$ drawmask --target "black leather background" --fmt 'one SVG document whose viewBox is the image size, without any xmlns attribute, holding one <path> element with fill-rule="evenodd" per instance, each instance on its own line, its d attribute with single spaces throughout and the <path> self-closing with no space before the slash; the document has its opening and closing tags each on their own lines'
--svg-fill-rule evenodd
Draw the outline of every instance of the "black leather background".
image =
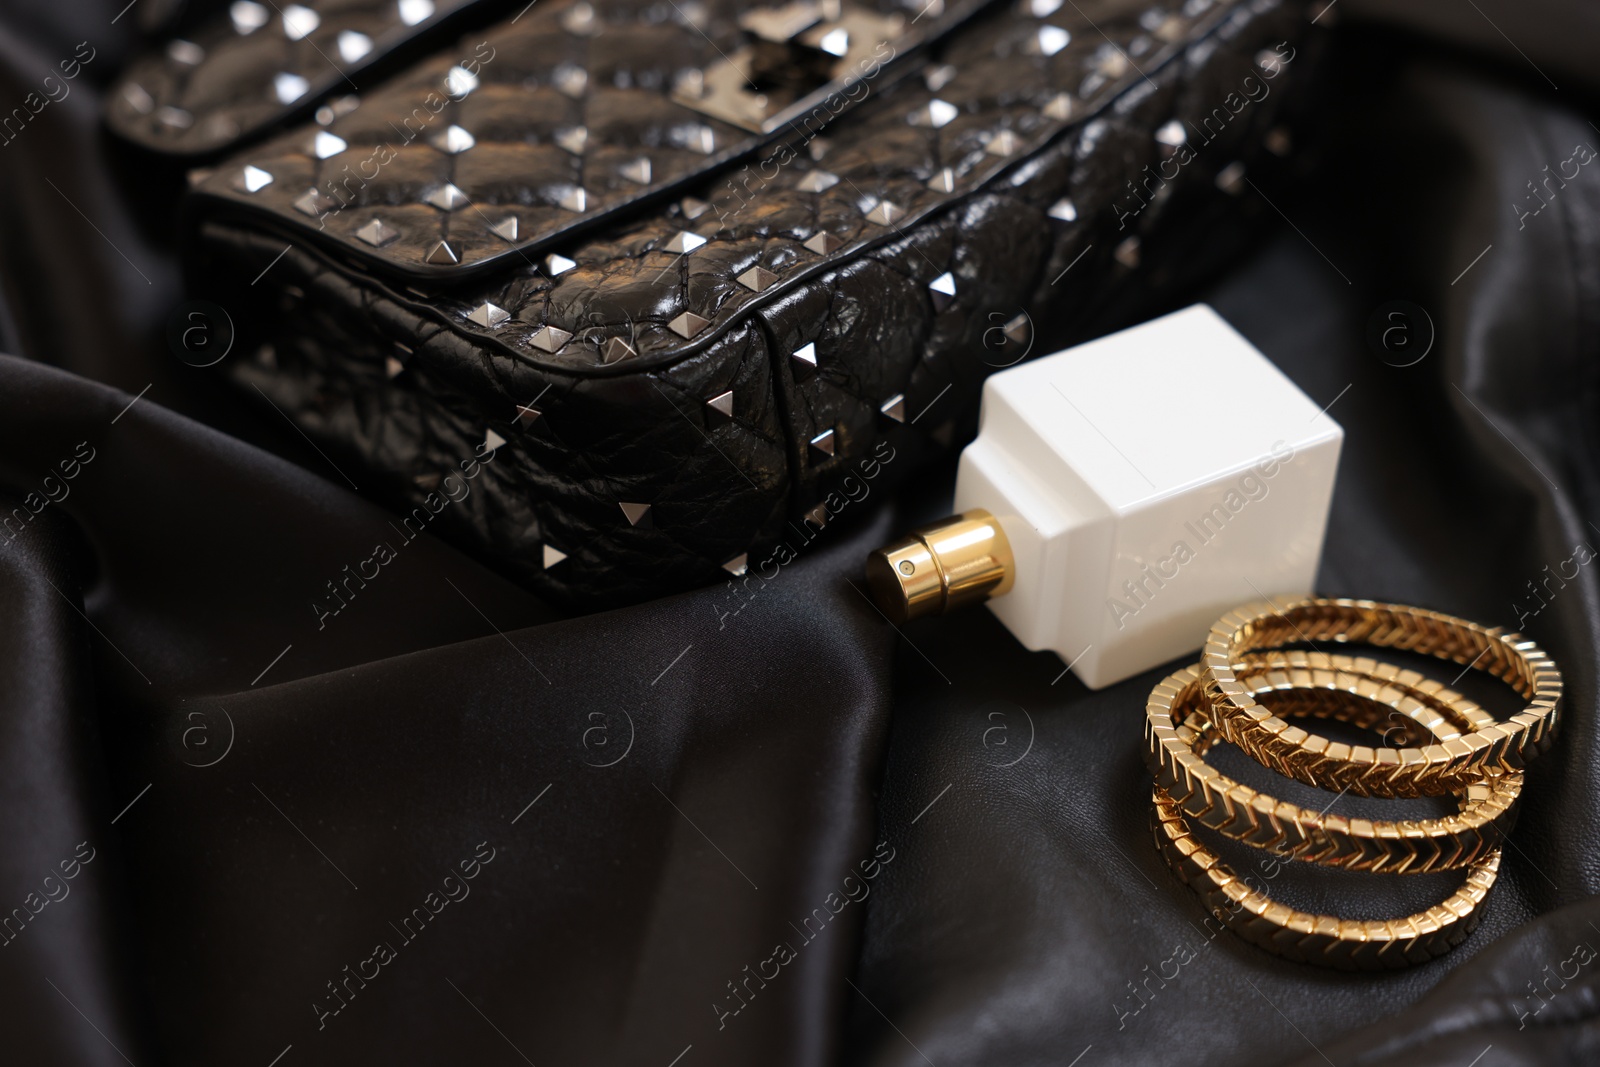
<svg viewBox="0 0 1600 1067">
<path fill-rule="evenodd" d="M 1596 141 L 1592 86 L 1545 55 L 1570 48 L 1561 6 L 1478 54 L 1347 25 L 1340 35 L 1343 99 L 1322 165 L 1305 183 L 1263 190 L 1289 220 L 1202 293 L 1348 430 L 1319 592 L 1403 600 L 1525 629 L 1560 661 L 1569 684 L 1563 736 L 1531 770 L 1522 813 L 1482 928 L 1444 961 L 1398 975 L 1339 975 L 1284 963 L 1228 938 L 1197 934 L 1200 912 L 1149 845 L 1138 717 L 1152 675 L 1089 694 L 1050 656 L 1024 653 L 984 611 L 891 632 L 852 586 L 865 548 L 947 505 L 948 479 L 932 471 L 886 509 L 881 494 L 826 530 L 750 600 L 718 588 L 570 621 L 430 537 L 419 538 L 319 631 L 310 600 L 382 537 L 390 515 L 355 494 L 296 433 L 166 352 L 163 329 L 181 298 L 157 190 L 100 139 L 95 92 L 133 45 L 118 3 L 28 3 L 0 17 L 0 94 L 18 101 L 89 33 L 100 51 L 81 78 L 0 151 L 0 349 L 0 486 L 21 502 L 88 442 L 67 496 L 0 538 L 0 917 L 44 894 L 86 841 L 94 858 L 0 950 L 0 1031 L 5 1061 L 32 1064 L 874 1064 L 1534 1065 L 1595 1063 L 1600 962 L 1577 965 L 1579 945 L 1600 947 L 1596 659 L 1600 595 L 1590 566 L 1539 605 L 1527 588 L 1600 538 L 1595 426 L 1600 320 L 1600 174 L 1587 164 L 1533 216 L 1526 185 Z M 1373 310 L 1397 298 L 1427 309 L 1439 340 L 1415 367 L 1387 366 L 1363 340 Z M 395 927 L 480 849 L 494 855 L 409 941 Z M 1293 874 L 1283 891 L 1302 905 L 1381 908 L 1352 885 Z M 795 928 L 875 858 L 869 896 L 843 906 L 810 941 Z M 362 966 L 381 939 L 395 954 L 337 1015 L 326 983 Z M 763 966 L 783 940 L 795 955 L 737 1014 L 728 984 Z M 1130 990 L 1183 948 L 1195 955 L 1133 1015 Z"/>
</svg>

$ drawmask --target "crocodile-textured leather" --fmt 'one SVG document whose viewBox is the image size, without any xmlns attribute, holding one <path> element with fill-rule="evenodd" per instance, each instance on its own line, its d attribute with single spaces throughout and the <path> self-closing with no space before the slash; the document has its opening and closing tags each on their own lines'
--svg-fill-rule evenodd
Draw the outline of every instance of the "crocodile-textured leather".
<svg viewBox="0 0 1600 1067">
<path fill-rule="evenodd" d="M 896 85 L 858 82 L 859 99 L 817 137 L 808 129 L 740 169 L 701 166 L 692 195 L 612 213 L 580 240 L 552 220 L 551 181 L 592 183 L 597 204 L 628 181 L 618 168 L 645 151 L 666 170 L 686 165 L 669 150 L 680 114 L 616 107 L 611 86 L 659 83 L 679 61 L 709 62 L 738 5 L 703 4 L 709 38 L 697 46 L 651 2 L 614 0 L 573 31 L 570 5 L 531 11 L 441 53 L 331 120 L 247 150 L 197 180 L 191 279 L 260 342 L 230 368 L 334 453 L 359 461 L 369 487 L 543 590 L 582 607 L 620 603 L 735 575 L 774 577 L 823 524 L 968 434 L 982 378 L 1031 352 L 1072 340 L 1098 308 L 1203 270 L 1238 222 L 1242 164 L 1265 141 L 1295 63 L 1304 13 L 1268 0 L 1159 6 L 1036 0 L 991 9 L 943 39 Z M 314 141 L 329 133 L 362 157 L 486 42 L 495 58 L 476 67 L 476 86 L 394 155 L 345 207 L 330 211 L 310 184 L 327 176 Z M 579 100 L 550 89 L 559 67 L 579 61 L 585 74 Z M 489 227 L 514 216 L 518 247 Z M 442 476 L 466 468 L 475 476 L 464 492 Z M 583 145 L 549 143 L 583 122 Z"/>
</svg>

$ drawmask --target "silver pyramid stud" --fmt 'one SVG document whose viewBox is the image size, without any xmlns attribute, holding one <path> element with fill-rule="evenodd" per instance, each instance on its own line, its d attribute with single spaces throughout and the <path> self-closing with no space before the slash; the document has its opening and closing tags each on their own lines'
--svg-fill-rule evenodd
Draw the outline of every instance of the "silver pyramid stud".
<svg viewBox="0 0 1600 1067">
<path fill-rule="evenodd" d="M 519 230 L 519 219 L 513 215 L 508 216 L 496 223 L 492 224 L 488 228 L 491 233 L 505 241 L 513 243 L 518 240 Z"/>
<path fill-rule="evenodd" d="M 380 219 L 374 218 L 355 230 L 355 236 L 359 239 L 373 247 L 382 247 L 397 239 L 401 235 L 400 231 L 388 225 Z"/>
<path fill-rule="evenodd" d="M 123 87 L 122 94 L 124 100 L 137 114 L 148 115 L 154 108 L 154 100 L 146 89 L 136 83 L 129 82 Z"/>
<path fill-rule="evenodd" d="M 820 193 L 838 184 L 840 180 L 835 174 L 822 170 L 814 170 L 809 172 L 796 183 L 796 188 L 801 191 L 813 193 Z"/>
<path fill-rule="evenodd" d="M 820 162 L 832 148 L 832 142 L 826 137 L 818 136 L 812 138 L 808 146 L 808 153 L 814 162 Z"/>
<path fill-rule="evenodd" d="M 519 428 L 525 430 L 541 417 L 541 412 L 530 405 L 520 405 L 516 405 L 515 423 Z"/>
<path fill-rule="evenodd" d="M 898 206 L 887 200 L 879 200 L 864 214 L 867 221 L 887 227 L 905 216 L 906 212 Z"/>
<path fill-rule="evenodd" d="M 491 428 L 486 430 L 483 442 L 483 449 L 488 452 L 494 452 L 500 447 L 506 444 L 506 439 Z"/>
<path fill-rule="evenodd" d="M 1026 0 L 1024 7 L 1027 13 L 1036 18 L 1044 18 L 1053 14 L 1062 7 L 1064 0 Z"/>
<path fill-rule="evenodd" d="M 176 129 L 186 129 L 193 125 L 194 120 L 192 113 L 184 109 L 168 105 L 160 108 L 156 114 L 157 120 L 164 125 Z"/>
<path fill-rule="evenodd" d="M 637 356 L 637 352 L 633 345 L 621 337 L 613 336 L 607 340 L 601 349 L 602 363 L 609 365 Z"/>
<path fill-rule="evenodd" d="M 493 328 L 497 327 L 510 319 L 510 313 L 504 309 L 490 302 L 484 302 L 472 310 L 467 316 L 469 320 L 485 328 Z"/>
<path fill-rule="evenodd" d="M 701 247 L 707 243 L 707 239 L 689 231 L 681 231 L 662 247 L 664 251 L 677 254 L 687 254 Z"/>
<path fill-rule="evenodd" d="M 674 95 L 696 100 L 704 98 L 707 94 L 704 71 L 696 68 L 688 68 L 678 73 L 673 80 L 673 87 Z"/>
<path fill-rule="evenodd" d="M 414 26 L 431 17 L 435 11 L 433 0 L 398 0 L 397 8 L 401 21 L 408 26 Z"/>
<path fill-rule="evenodd" d="M 550 254 L 545 259 L 545 270 L 548 276 L 555 277 L 574 269 L 577 265 L 575 261 L 567 257 L 557 254 Z"/>
<path fill-rule="evenodd" d="M 413 477 L 413 483 L 423 490 L 429 492 L 437 490 L 442 483 L 443 477 L 438 472 L 418 475 Z"/>
<path fill-rule="evenodd" d="M 1045 117 L 1058 121 L 1065 121 L 1071 118 L 1074 112 L 1074 105 L 1072 97 L 1068 94 L 1063 92 L 1055 95 L 1041 110 Z"/>
<path fill-rule="evenodd" d="M 334 202 L 329 198 L 325 197 L 313 188 L 308 190 L 293 202 L 292 206 L 301 213 L 314 218 L 319 216 L 331 208 Z"/>
<path fill-rule="evenodd" d="M 650 158 L 642 156 L 619 168 L 619 172 L 623 178 L 640 185 L 649 185 L 652 175 L 652 166 Z"/>
<path fill-rule="evenodd" d="M 553 354 L 563 348 L 572 337 L 571 333 L 547 324 L 541 327 L 528 338 L 528 343 L 547 353 Z"/>
<path fill-rule="evenodd" d="M 905 423 L 906 409 L 904 394 L 895 394 L 881 405 L 879 410 L 883 415 L 897 423 Z"/>
<path fill-rule="evenodd" d="M 168 45 L 166 53 L 170 60 L 178 64 L 191 67 L 198 66 L 205 59 L 205 50 L 199 44 L 183 39 L 174 39 Z M 1264 54 L 1273 56 L 1270 52 Z"/>
<path fill-rule="evenodd" d="M 960 113 L 958 108 L 951 104 L 935 97 L 925 107 L 919 108 L 910 114 L 907 121 L 914 126 L 938 129 L 952 122 Z"/>
<path fill-rule="evenodd" d="M 777 275 L 759 266 L 756 266 L 737 276 L 736 281 L 742 286 L 756 293 L 761 293 L 779 279 Z"/>
<path fill-rule="evenodd" d="M 341 58 L 349 63 L 357 62 L 372 52 L 373 43 L 370 37 L 365 34 L 351 30 L 344 30 L 337 35 L 336 46 Z"/>
<path fill-rule="evenodd" d="M 710 204 L 703 200 L 691 197 L 686 197 L 680 203 L 680 208 L 686 218 L 693 220 L 698 218 L 710 209 Z"/>
<path fill-rule="evenodd" d="M 581 213 L 587 210 L 587 191 L 581 187 L 570 187 L 557 198 L 556 204 L 569 212 Z"/>
<path fill-rule="evenodd" d="M 1113 255 L 1115 260 L 1124 267 L 1130 269 L 1135 269 L 1140 265 L 1141 257 L 1141 243 L 1138 236 L 1130 236 L 1121 242 L 1114 251 Z"/>
<path fill-rule="evenodd" d="M 457 210 L 471 202 L 464 192 L 452 183 L 447 183 L 435 189 L 423 198 L 425 203 L 447 212 Z"/>
<path fill-rule="evenodd" d="M 828 429 L 810 439 L 809 444 L 811 449 L 818 455 L 831 458 L 835 453 L 835 433 L 833 429 Z"/>
<path fill-rule="evenodd" d="M 651 512 L 651 505 L 647 504 L 624 502 L 619 502 L 619 507 L 630 525 L 634 527 L 648 529 L 653 527 Z"/>
<path fill-rule="evenodd" d="M 734 394 L 731 388 L 709 399 L 704 403 L 714 413 L 729 419 L 733 418 L 734 402 Z"/>
<path fill-rule="evenodd" d="M 1158 19 L 1155 26 L 1146 28 L 1152 29 L 1156 37 L 1165 42 L 1173 43 L 1183 38 L 1186 28 L 1185 20 L 1179 15 L 1172 14 Z"/>
<path fill-rule="evenodd" d="M 543 568 L 547 570 L 566 559 L 568 555 L 546 542 L 542 547 L 542 560 Z"/>
<path fill-rule="evenodd" d="M 710 127 L 702 125 L 679 127 L 677 140 L 685 149 L 709 156 L 715 151 L 715 133 Z"/>
<path fill-rule="evenodd" d="M 308 36 L 320 26 L 321 20 L 317 12 L 302 5 L 292 4 L 282 8 L 282 25 L 284 34 L 290 41 L 298 41 Z"/>
<path fill-rule="evenodd" d="M 1240 195 L 1243 191 L 1245 183 L 1245 168 L 1242 162 L 1234 161 L 1225 166 L 1216 176 L 1215 181 L 1217 188 L 1231 195 Z"/>
<path fill-rule="evenodd" d="M 447 92 L 453 98 L 460 99 L 465 97 L 478 88 L 479 82 L 477 75 L 463 66 L 457 65 L 448 71 L 445 78 L 445 84 Z"/>
<path fill-rule="evenodd" d="M 586 2 L 580 2 L 570 7 L 560 18 L 560 23 L 567 32 L 580 36 L 592 36 L 599 32 L 598 18 L 592 5 Z"/>
<path fill-rule="evenodd" d="M 809 374 L 817 369 L 818 363 L 815 342 L 810 342 L 791 353 L 791 358 L 794 362 L 797 375 Z"/>
<path fill-rule="evenodd" d="M 320 130 L 310 139 L 309 148 L 309 154 L 320 160 L 328 159 L 345 151 L 349 146 L 343 138 L 325 130 Z"/>
<path fill-rule="evenodd" d="M 848 28 L 842 26 L 838 26 L 822 35 L 817 41 L 817 46 L 820 50 L 841 59 L 848 54 L 850 41 Z"/>
<path fill-rule="evenodd" d="M 401 360 L 392 355 L 385 357 L 384 365 L 386 377 L 392 380 L 404 371 L 405 367 Z"/>
<path fill-rule="evenodd" d="M 804 513 L 804 519 L 819 528 L 825 527 L 829 519 L 825 504 L 819 504 Z"/>
<path fill-rule="evenodd" d="M 1109 43 L 1098 50 L 1094 59 L 1095 66 L 1100 74 L 1106 78 L 1118 78 L 1127 73 L 1130 63 L 1125 54 Z"/>
<path fill-rule="evenodd" d="M 943 311 L 953 304 L 956 294 L 956 284 L 952 272 L 945 272 L 928 284 L 936 311 Z"/>
<path fill-rule="evenodd" d="M 933 191 L 947 194 L 953 192 L 955 187 L 955 175 L 951 168 L 945 167 L 927 181 L 926 187 Z"/>
<path fill-rule="evenodd" d="M 691 339 L 703 330 L 710 324 L 709 320 L 689 311 L 685 311 L 668 323 L 669 329 L 686 339 Z"/>
<path fill-rule="evenodd" d="M 453 124 L 429 138 L 429 143 L 440 152 L 453 155 L 462 153 L 472 148 L 477 143 L 472 134 L 461 126 Z"/>
<path fill-rule="evenodd" d="M 737 578 L 745 575 L 748 570 L 748 553 L 741 553 L 721 564 L 722 568 L 732 576 Z"/>
<path fill-rule="evenodd" d="M 1284 64 L 1281 55 L 1275 51 L 1264 49 L 1255 54 L 1254 61 L 1263 71 L 1274 77 L 1282 70 Z"/>
<path fill-rule="evenodd" d="M 435 265 L 454 265 L 460 262 L 459 254 L 446 240 L 439 240 L 425 256 L 425 262 Z"/>
<path fill-rule="evenodd" d="M 923 74 L 924 82 L 930 92 L 938 92 L 952 81 L 958 72 L 954 66 L 946 64 L 929 67 Z"/>
<path fill-rule="evenodd" d="M 1071 35 L 1067 30 L 1051 25 L 1045 25 L 1040 28 L 1026 46 L 1027 51 L 1045 56 L 1053 56 L 1066 47 L 1071 41 Z"/>
<path fill-rule="evenodd" d="M 299 75 L 288 72 L 280 72 L 273 77 L 273 91 L 276 98 L 281 104 L 291 104 L 303 97 L 310 87 L 307 79 Z"/>
<path fill-rule="evenodd" d="M 1075 204 L 1070 198 L 1064 197 L 1054 203 L 1048 211 L 1048 216 L 1053 219 L 1064 222 L 1073 222 L 1077 220 L 1078 214 Z"/>
<path fill-rule="evenodd" d="M 270 18 L 270 12 L 264 5 L 246 0 L 238 0 L 229 7 L 230 19 L 237 34 L 241 36 L 247 36 L 266 25 Z"/>
<path fill-rule="evenodd" d="M 837 249 L 844 243 L 842 239 L 824 231 L 820 231 L 804 242 L 803 247 L 816 254 L 826 255 Z"/>
<path fill-rule="evenodd" d="M 1154 136 L 1157 142 L 1169 153 L 1186 142 L 1186 131 L 1183 124 L 1178 119 L 1171 119 L 1157 128 Z"/>
<path fill-rule="evenodd" d="M 991 137 L 984 150 L 989 154 L 1001 157 L 1008 157 L 1015 154 L 1020 150 L 1021 141 L 1012 130 L 1001 130 Z"/>
<path fill-rule="evenodd" d="M 558 131 L 553 135 L 552 140 L 564 150 L 574 155 L 582 155 L 586 148 L 588 132 L 584 126 L 568 128 Z"/>
<path fill-rule="evenodd" d="M 1019 345 L 1025 345 L 1028 340 L 1031 329 L 1031 322 L 1025 314 L 1017 314 L 1003 326 L 1003 334 L 1010 341 Z"/>
<path fill-rule="evenodd" d="M 315 121 L 321 126 L 329 126 L 337 119 L 357 109 L 360 102 L 359 97 L 353 94 L 347 94 L 332 100 L 318 108 L 314 115 Z"/>
<path fill-rule="evenodd" d="M 562 64 L 557 66 L 552 74 L 551 83 L 556 90 L 569 98 L 576 99 L 582 97 L 586 89 L 588 78 L 587 71 L 571 64 Z"/>
<path fill-rule="evenodd" d="M 253 165 L 245 165 L 234 177 L 231 183 L 233 187 L 239 191 L 252 194 L 269 185 L 274 181 L 273 175 L 260 168 Z"/>
</svg>

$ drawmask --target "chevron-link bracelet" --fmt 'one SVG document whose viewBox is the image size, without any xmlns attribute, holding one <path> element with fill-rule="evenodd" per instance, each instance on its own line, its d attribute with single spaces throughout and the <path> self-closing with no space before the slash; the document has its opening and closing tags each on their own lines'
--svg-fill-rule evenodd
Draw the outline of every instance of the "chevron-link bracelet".
<svg viewBox="0 0 1600 1067">
<path fill-rule="evenodd" d="M 1207 713 L 1203 673 L 1197 665 L 1173 674 L 1153 689 L 1147 706 L 1146 759 L 1158 786 L 1193 820 L 1228 837 L 1292 858 L 1330 866 L 1384 873 L 1418 873 L 1471 866 L 1496 848 L 1510 828 L 1522 780 L 1520 771 L 1491 776 L 1457 790 L 1460 812 L 1437 819 L 1392 821 L 1345 818 L 1275 799 L 1229 778 L 1206 762 L 1203 754 L 1219 739 Z M 1449 739 L 1494 725 L 1494 719 L 1472 702 L 1412 671 L 1372 660 L 1295 651 L 1249 654 L 1234 665 L 1234 673 L 1254 698 L 1267 697 L 1278 716 L 1332 718 L 1365 728 L 1398 728 L 1404 740 Z"/>
<path fill-rule="evenodd" d="M 1190 832 L 1180 807 L 1158 786 L 1153 789 L 1153 828 L 1157 846 L 1180 877 L 1198 893 L 1207 910 L 1245 939 L 1287 959 L 1345 970 L 1371 970 L 1407 967 L 1443 955 L 1464 940 L 1480 920 L 1479 907 L 1495 883 L 1501 852 L 1493 850 L 1471 867 L 1463 884 L 1442 903 L 1399 920 L 1352 920 L 1300 912 L 1251 888 Z"/>
<path fill-rule="evenodd" d="M 1280 609 L 1268 604 L 1250 605 L 1227 614 L 1213 626 L 1200 663 L 1210 676 L 1205 685 L 1219 734 L 1270 769 L 1304 783 L 1366 796 L 1405 797 L 1448 794 L 1492 774 L 1521 768 L 1548 745 L 1558 719 L 1562 682 L 1558 669 L 1534 643 L 1519 636 L 1425 609 L 1357 600 L 1311 598 L 1292 602 Z M 1422 653 L 1487 672 L 1511 685 L 1528 703 L 1524 710 L 1505 721 L 1441 742 L 1395 749 L 1343 744 L 1290 725 L 1259 704 L 1235 674 L 1233 665 L 1248 652 L 1295 643 L 1316 645 L 1318 641 L 1367 644 Z"/>
</svg>

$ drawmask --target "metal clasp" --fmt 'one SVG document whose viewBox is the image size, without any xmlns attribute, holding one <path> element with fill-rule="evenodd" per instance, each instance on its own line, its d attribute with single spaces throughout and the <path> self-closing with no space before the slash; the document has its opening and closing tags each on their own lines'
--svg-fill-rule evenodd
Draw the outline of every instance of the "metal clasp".
<svg viewBox="0 0 1600 1067">
<path fill-rule="evenodd" d="M 868 75 L 895 54 L 894 48 L 907 24 L 903 14 L 885 15 L 838 0 L 795 0 L 785 5 L 750 9 L 739 15 L 739 26 L 746 32 L 747 44 L 705 70 L 700 78 L 678 83 L 672 99 L 701 113 L 757 133 L 769 133 L 827 96 Z"/>
</svg>

